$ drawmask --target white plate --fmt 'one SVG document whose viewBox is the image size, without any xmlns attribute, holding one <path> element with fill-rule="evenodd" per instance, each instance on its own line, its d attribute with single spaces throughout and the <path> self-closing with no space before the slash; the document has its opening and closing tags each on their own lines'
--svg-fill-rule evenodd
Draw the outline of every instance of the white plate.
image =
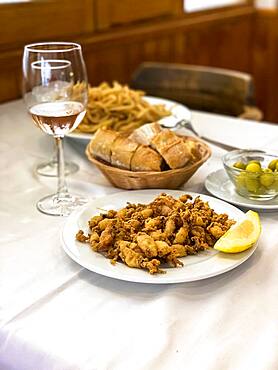
<svg viewBox="0 0 278 370">
<path fill-rule="evenodd" d="M 71 215 L 67 220 L 61 234 L 61 238 L 64 250 L 72 259 L 82 266 L 89 270 L 105 276 L 127 281 L 145 283 L 159 284 L 189 282 L 203 279 L 215 276 L 226 272 L 236 267 L 248 259 L 256 249 L 256 245 L 244 252 L 236 254 L 225 254 L 212 249 L 207 251 L 201 252 L 198 255 L 181 258 L 184 263 L 184 267 L 174 268 L 167 268 L 167 273 L 163 274 L 151 275 L 145 271 L 138 269 L 128 267 L 122 263 L 111 264 L 109 259 L 107 259 L 100 254 L 92 251 L 88 245 L 79 242 L 75 240 L 76 233 L 79 229 L 88 230 L 87 223 L 92 216 L 99 213 L 101 209 L 107 210 L 112 209 L 119 209 L 125 206 L 126 202 L 137 203 L 147 203 L 153 200 L 155 196 L 162 192 L 166 192 L 176 197 L 186 193 L 182 191 L 151 189 L 152 190 L 130 191 L 125 191 L 120 193 L 108 195 L 105 197 L 96 199 L 82 209 L 78 212 Z M 204 201 L 208 201 L 210 206 L 218 213 L 226 213 L 233 219 L 238 220 L 242 218 L 244 214 L 242 211 L 227 203 L 206 195 L 200 195 Z M 188 192 L 194 197 L 200 194 Z"/>
<path fill-rule="evenodd" d="M 222 169 L 211 173 L 208 175 L 205 182 L 205 186 L 208 191 L 213 195 L 228 202 L 245 208 L 259 210 L 269 211 L 273 211 L 278 210 L 278 197 L 267 201 L 263 200 L 258 201 L 245 198 L 239 195 L 236 191 L 234 186 L 227 175 L 224 169 Z"/>
<path fill-rule="evenodd" d="M 185 119 L 186 120 L 190 121 L 191 119 L 191 113 L 189 109 L 185 107 L 185 106 L 173 101 L 166 99 L 148 96 L 147 96 L 143 98 L 151 104 L 155 105 L 160 104 L 164 104 L 167 109 L 171 111 L 173 116 L 179 120 Z M 69 138 L 84 140 L 88 141 L 92 139 L 93 135 L 92 133 L 72 132 L 66 135 Z"/>
</svg>

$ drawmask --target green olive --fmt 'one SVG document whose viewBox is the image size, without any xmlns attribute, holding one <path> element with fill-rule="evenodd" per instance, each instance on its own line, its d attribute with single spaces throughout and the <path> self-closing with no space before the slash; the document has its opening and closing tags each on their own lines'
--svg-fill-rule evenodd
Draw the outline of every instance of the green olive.
<svg viewBox="0 0 278 370">
<path fill-rule="evenodd" d="M 234 166 L 235 168 L 245 170 L 246 166 L 246 164 L 243 164 L 245 163 L 238 161 L 240 162 L 236 162 L 233 164 L 233 168 Z"/>
<path fill-rule="evenodd" d="M 278 191 L 278 179 L 277 179 L 272 183 L 271 188 L 272 190 L 277 191 Z"/>
<path fill-rule="evenodd" d="M 236 178 L 236 183 L 237 187 L 244 187 L 244 189 L 246 185 L 245 183 L 246 177 L 245 173 L 240 173 Z"/>
<path fill-rule="evenodd" d="M 273 172 L 277 167 L 278 159 L 276 159 L 272 160 L 268 165 L 268 168 L 272 170 Z"/>
<path fill-rule="evenodd" d="M 260 187 L 260 183 L 257 179 L 253 178 L 251 178 L 247 177 L 245 180 L 246 187 L 249 192 L 257 193 Z"/>
<path fill-rule="evenodd" d="M 274 180 L 274 175 L 271 173 L 263 173 L 260 177 L 260 181 L 261 185 L 262 185 L 268 188 L 269 187 L 273 184 Z"/>
<path fill-rule="evenodd" d="M 246 196 L 248 192 L 249 194 L 257 197 L 262 196 L 266 194 L 272 194 L 274 191 L 278 193 L 278 158 L 269 163 L 267 167 L 262 168 L 262 164 L 258 161 L 254 160 L 248 161 L 247 165 L 240 161 L 234 163 L 233 166 L 234 167 L 241 170 L 235 178 L 235 185 L 237 190 L 241 195 Z"/>
<path fill-rule="evenodd" d="M 260 164 L 256 163 L 252 162 L 254 163 L 248 163 L 246 167 L 246 171 L 251 172 L 261 172 L 261 168 Z"/>
</svg>

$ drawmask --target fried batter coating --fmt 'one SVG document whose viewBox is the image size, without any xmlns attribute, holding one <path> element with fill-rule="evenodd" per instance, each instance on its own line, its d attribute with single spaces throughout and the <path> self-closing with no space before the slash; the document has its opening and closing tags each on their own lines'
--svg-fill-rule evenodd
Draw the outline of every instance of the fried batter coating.
<svg viewBox="0 0 278 370">
<path fill-rule="evenodd" d="M 218 214 L 197 196 L 194 200 L 189 194 L 184 194 L 178 199 L 166 194 L 162 193 L 149 204 L 132 204 L 128 203 L 126 207 L 117 211 L 111 209 L 106 213 L 92 217 L 88 223 L 90 232 L 87 237 L 81 229 L 76 235 L 76 239 L 81 242 L 88 243 L 93 250 L 102 254 L 113 262 L 121 261 L 130 267 L 144 269 L 153 274 L 164 272 L 159 267 L 164 264 L 176 267 L 184 265 L 178 258 L 196 254 L 215 245 L 215 243 L 235 222 L 225 214 Z"/>
<path fill-rule="evenodd" d="M 172 252 L 172 247 L 170 247 L 165 241 L 157 240 L 159 241 L 155 241 L 156 246 L 157 250 L 157 254 L 159 257 L 163 257 L 166 256 Z"/>
<path fill-rule="evenodd" d="M 98 215 L 93 217 L 88 221 L 90 222 L 88 222 L 90 229 L 91 227 L 91 229 L 97 225 L 98 225 L 99 222 L 103 220 L 103 216 L 102 215 Z"/>
<path fill-rule="evenodd" d="M 136 238 L 136 243 L 137 241 L 138 246 L 147 258 L 156 257 L 157 255 L 157 247 L 155 242 L 152 237 L 145 233 L 139 233 Z"/>
<path fill-rule="evenodd" d="M 90 239 L 90 237 L 83 234 L 85 233 L 81 230 L 80 229 L 76 235 L 76 240 L 80 241 L 81 242 L 85 242 Z"/>
<path fill-rule="evenodd" d="M 183 257 L 187 255 L 187 247 L 184 245 L 178 244 L 174 244 L 170 247 L 172 247 L 172 255 L 174 255 L 176 257 Z"/>
<path fill-rule="evenodd" d="M 187 227 L 181 227 L 176 234 L 173 243 L 182 244 L 187 240 L 189 231 L 188 224 Z"/>
<path fill-rule="evenodd" d="M 164 273 L 166 272 L 160 269 L 159 270 L 160 262 L 158 259 L 153 259 L 149 261 L 145 260 L 142 262 L 141 267 L 142 268 L 148 269 L 149 273 L 152 274 L 160 273 Z"/>
<path fill-rule="evenodd" d="M 150 236 L 155 240 L 162 240 L 164 239 L 164 235 L 162 231 L 163 230 L 156 230 L 158 231 L 153 231 L 149 232 Z"/>
<path fill-rule="evenodd" d="M 158 217 L 154 218 L 149 218 L 145 221 L 145 225 L 144 230 L 147 231 L 157 230 L 161 224 L 161 219 Z"/>
<path fill-rule="evenodd" d="M 164 235 L 167 237 L 172 236 L 176 228 L 176 225 L 174 220 L 173 217 L 169 217 L 167 221 L 166 222 L 164 231 Z"/>
<path fill-rule="evenodd" d="M 129 245 L 132 243 L 122 241 L 119 245 L 120 250 L 120 254 L 119 255 L 124 263 L 125 263 L 130 267 L 136 268 L 140 268 L 142 263 L 144 259 L 142 255 L 142 254 L 139 253 L 134 251 L 133 249 L 129 248 Z"/>
<path fill-rule="evenodd" d="M 101 230 L 101 233 L 99 239 L 99 246 L 98 250 L 102 251 L 103 250 L 107 250 L 110 246 L 111 248 L 114 238 L 114 232 L 113 225 L 110 221 L 102 232 Z"/>
</svg>

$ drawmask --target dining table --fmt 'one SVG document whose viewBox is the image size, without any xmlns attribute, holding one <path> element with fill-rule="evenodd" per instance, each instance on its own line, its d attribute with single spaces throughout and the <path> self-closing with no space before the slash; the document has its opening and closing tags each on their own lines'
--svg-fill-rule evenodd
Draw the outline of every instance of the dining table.
<svg viewBox="0 0 278 370">
<path fill-rule="evenodd" d="M 278 370 L 278 209 L 267 210 L 257 209 L 261 220 L 262 230 L 257 249 L 246 261 L 228 272 L 209 278 L 189 282 L 169 284 L 138 283 L 111 278 L 88 270 L 69 257 L 62 248 L 61 233 L 68 218 L 44 215 L 37 210 L 36 201 L 45 195 L 55 192 L 57 179 L 37 175 L 34 169 L 39 162 L 52 157 L 54 148 L 53 138 L 37 129 L 26 111 L 22 99 L 0 104 L 0 167 L 1 171 L 0 194 L 0 370 L 236 370 Z M 212 155 L 182 187 L 181 191 L 209 194 L 205 187 L 205 180 L 210 173 L 223 168 L 222 159 L 227 150 L 226 145 L 238 148 L 255 148 L 278 153 L 278 126 L 272 123 L 251 121 L 193 110 L 191 119 L 195 129 L 211 148 Z M 70 190 L 93 199 L 124 191 L 112 186 L 99 170 L 86 158 L 85 149 L 87 143 L 83 140 L 67 137 L 65 141 L 65 158 L 79 164 L 79 171 L 66 177 Z M 248 208 L 240 207 L 245 213 Z"/>
</svg>

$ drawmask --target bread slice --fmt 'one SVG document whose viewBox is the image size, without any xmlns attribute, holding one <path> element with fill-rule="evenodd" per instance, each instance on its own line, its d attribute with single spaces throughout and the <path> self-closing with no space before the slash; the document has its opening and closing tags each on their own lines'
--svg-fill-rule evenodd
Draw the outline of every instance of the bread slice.
<svg viewBox="0 0 278 370">
<path fill-rule="evenodd" d="M 193 163 L 194 162 L 197 161 L 203 156 L 202 150 L 203 152 L 203 146 L 198 142 L 189 137 L 185 137 L 184 140 L 184 142 L 191 154 Z"/>
<path fill-rule="evenodd" d="M 134 171 L 156 171 L 158 172 L 162 170 L 163 159 L 159 153 L 149 147 L 144 145 L 140 145 L 137 149 L 132 157 L 131 162 L 131 170 Z"/>
<path fill-rule="evenodd" d="M 156 122 L 152 123 L 146 124 L 140 127 L 133 131 L 129 138 L 143 145 L 149 146 L 152 140 L 158 133 L 162 131 L 162 129 L 159 123 Z"/>
<path fill-rule="evenodd" d="M 185 166 L 192 158 L 190 149 L 181 138 L 176 135 L 176 134 L 169 130 L 163 130 L 154 137 L 151 142 L 151 146 L 162 156 L 168 165 L 172 169 L 181 168 Z"/>
<path fill-rule="evenodd" d="M 163 129 L 163 130 L 155 135 L 152 139 L 150 145 L 156 149 L 162 149 L 167 146 L 174 144 L 179 140 L 179 137 L 172 131 L 168 129 Z"/>
<path fill-rule="evenodd" d="M 111 164 L 117 167 L 130 170 L 131 168 L 131 160 L 135 152 L 139 145 L 138 143 L 133 140 L 129 139 L 126 135 L 120 134 L 113 143 L 112 147 L 111 148 L 112 155 L 111 156 Z"/>
<path fill-rule="evenodd" d="M 88 148 L 91 154 L 95 157 L 103 160 L 109 163 L 111 163 L 111 154 L 112 156 L 111 148 L 113 144 L 113 143 L 119 135 L 119 133 L 113 130 L 103 129 L 98 129 L 94 135 L 88 146 Z"/>
</svg>

